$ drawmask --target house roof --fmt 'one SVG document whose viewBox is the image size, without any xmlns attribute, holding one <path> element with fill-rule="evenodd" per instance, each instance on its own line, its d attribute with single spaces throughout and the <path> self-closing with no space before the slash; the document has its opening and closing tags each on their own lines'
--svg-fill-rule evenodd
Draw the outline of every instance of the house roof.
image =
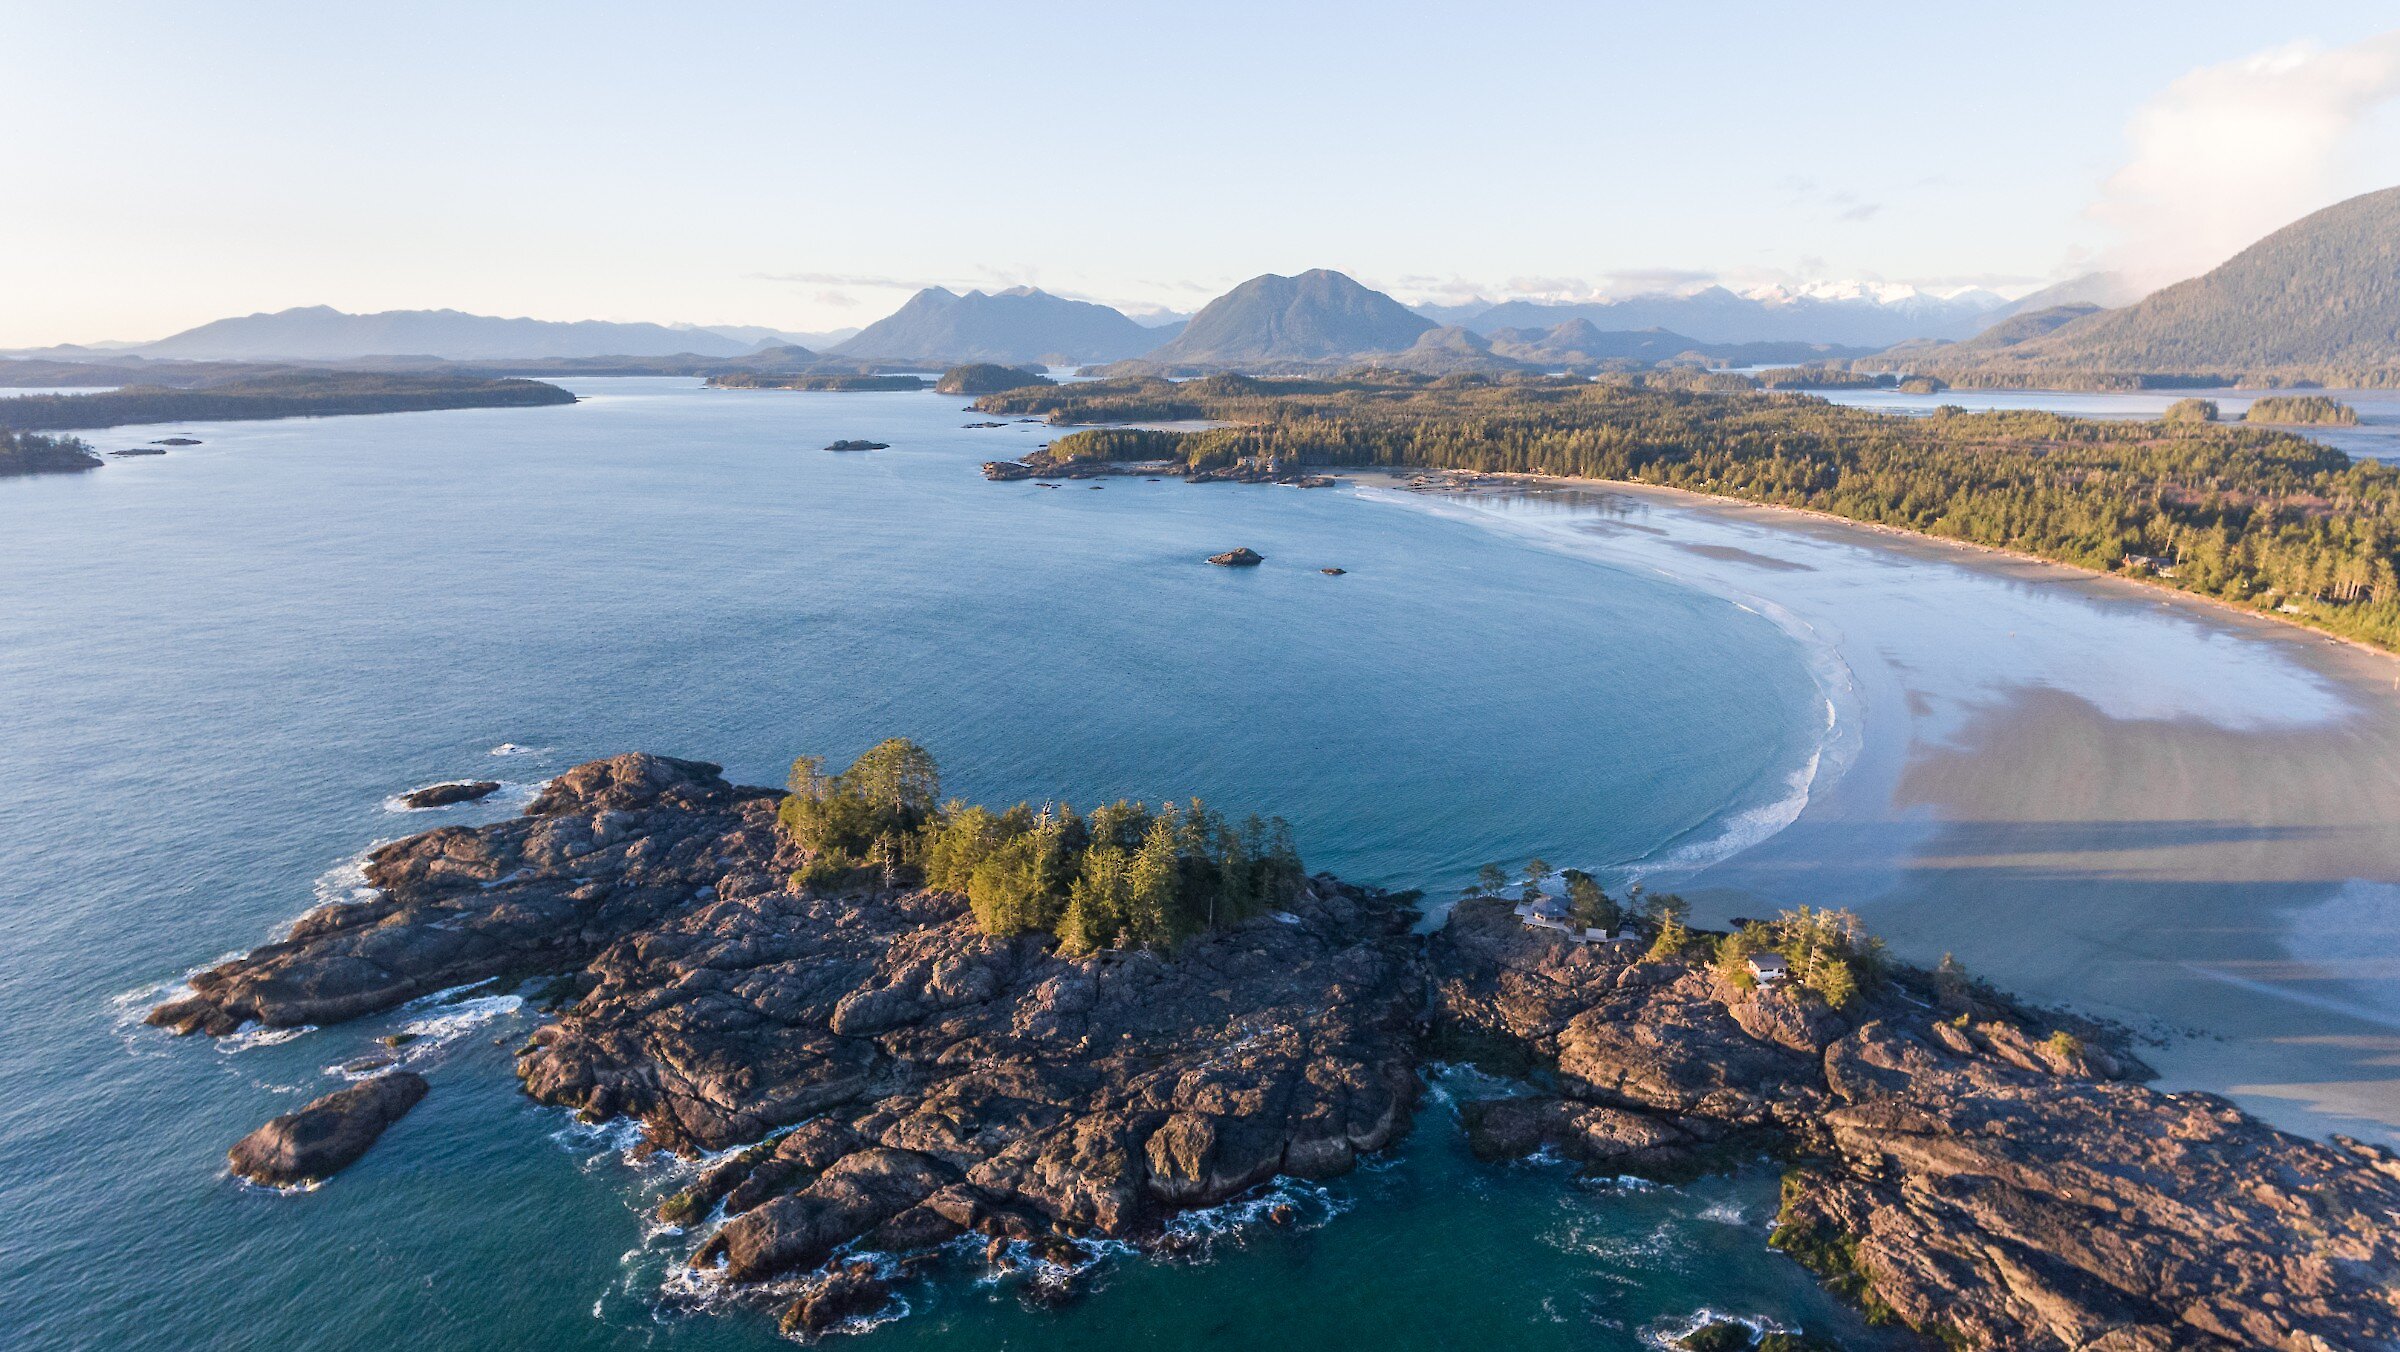
<svg viewBox="0 0 2400 1352">
<path fill-rule="evenodd" d="M 1750 967 L 1757 972 L 1775 971 L 1780 972 L 1788 971 L 1790 964 L 1782 955 L 1773 953 L 1753 954 L 1749 960 Z"/>
</svg>

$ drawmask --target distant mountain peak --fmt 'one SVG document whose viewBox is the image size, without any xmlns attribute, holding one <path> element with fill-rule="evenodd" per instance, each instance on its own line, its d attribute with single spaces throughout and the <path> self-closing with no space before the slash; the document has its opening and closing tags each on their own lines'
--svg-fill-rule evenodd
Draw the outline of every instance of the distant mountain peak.
<svg viewBox="0 0 2400 1352">
<path fill-rule="evenodd" d="M 1392 298 L 1332 269 L 1315 268 L 1293 275 L 1265 274 L 1246 280 L 1204 307 L 1175 339 L 1150 354 L 1148 360 L 1170 365 L 1227 366 L 1285 361 L 1319 361 L 1406 350 L 1437 325 Z"/>
<path fill-rule="evenodd" d="M 388 311 L 355 315 L 321 303 L 214 321 L 134 349 L 144 356 L 165 359 L 327 361 L 405 355 L 461 360 L 547 359 L 595 356 L 734 356 L 746 352 L 752 344 L 711 332 L 680 330 L 659 324 L 598 321 L 555 321 L 475 315 L 453 309 Z"/>
<path fill-rule="evenodd" d="M 961 296 L 937 286 L 918 291 L 893 314 L 866 327 L 833 349 L 835 355 L 948 365 L 983 362 L 1007 365 L 1055 360 L 1069 364 L 1112 361 L 1141 354 L 1157 344 L 1160 335 L 1107 306 L 1062 298 L 1028 285 L 988 293 L 975 289 Z"/>
</svg>

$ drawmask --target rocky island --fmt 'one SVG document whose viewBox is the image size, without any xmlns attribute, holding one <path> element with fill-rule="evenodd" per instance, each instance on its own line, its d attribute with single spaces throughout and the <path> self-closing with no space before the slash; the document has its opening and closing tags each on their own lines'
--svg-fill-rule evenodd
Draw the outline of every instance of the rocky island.
<svg viewBox="0 0 2400 1352">
<path fill-rule="evenodd" d="M 834 774 L 803 758 L 787 791 L 730 785 L 715 765 L 640 754 L 590 763 L 561 775 L 517 818 L 482 827 L 446 827 L 378 848 L 366 865 L 376 896 L 313 910 L 284 939 L 203 972 L 149 1019 L 179 1033 L 336 1023 L 473 981 L 563 978 L 565 1006 L 519 1053 L 524 1090 L 594 1121 L 636 1120 L 647 1146 L 687 1154 L 726 1151 L 665 1205 L 704 1281 L 738 1285 L 780 1276 L 789 1327 L 818 1330 L 887 1298 L 860 1249 L 915 1252 L 970 1233 L 1071 1260 L 1094 1238 L 1152 1238 L 1177 1210 L 1223 1202 L 1280 1174 L 1322 1178 L 1402 1139 L 1427 1059 L 1472 1057 L 1532 1078 L 1530 1092 L 1465 1107 L 1475 1145 L 1491 1157 L 1548 1147 L 1608 1172 L 1686 1174 L 1771 1152 L 1791 1162 L 1776 1244 L 1872 1313 L 1954 1346 L 2124 1349 L 2371 1346 L 2400 1337 L 2400 1162 L 2375 1147 L 2280 1134 L 2210 1095 L 2157 1093 L 2092 1029 L 2021 1007 L 1960 975 L 1891 965 L 1837 915 L 1799 912 L 1718 936 L 1689 930 L 1663 901 L 1619 919 L 1589 878 L 1570 875 L 1576 906 L 1611 909 L 1606 925 L 1533 924 L 1506 900 L 1468 899 L 1430 940 L 1411 934 L 1412 899 L 1305 873 L 1276 825 L 1126 802 L 1091 811 L 939 807 L 939 777 L 920 749 L 894 741 Z"/>
<path fill-rule="evenodd" d="M 101 467 L 105 462 L 93 453 L 88 445 L 73 437 L 55 437 L 0 429 L 0 478 L 50 473 L 74 473 Z"/>
</svg>

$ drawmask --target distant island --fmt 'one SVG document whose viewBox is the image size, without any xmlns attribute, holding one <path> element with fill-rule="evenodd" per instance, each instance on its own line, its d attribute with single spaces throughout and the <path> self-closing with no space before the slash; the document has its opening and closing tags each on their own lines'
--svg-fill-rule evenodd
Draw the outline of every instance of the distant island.
<svg viewBox="0 0 2400 1352">
<path fill-rule="evenodd" d="M 739 389 L 765 389 L 824 392 L 879 392 L 924 390 L 930 383 L 921 377 L 913 375 L 824 373 L 783 375 L 742 371 L 710 375 L 705 383 L 712 388 Z"/>
<path fill-rule="evenodd" d="M 1056 384 L 1045 375 L 1018 367 L 986 363 L 973 363 L 952 368 L 944 373 L 935 386 L 936 392 L 949 395 L 980 395 L 1033 386 L 1048 386 Z"/>
<path fill-rule="evenodd" d="M 534 407 L 573 404 L 576 396 L 556 386 L 526 379 L 292 368 L 256 374 L 190 389 L 138 386 L 88 394 L 45 394 L 0 398 L 0 429 L 93 429 L 142 423 L 252 420 L 475 408 Z"/>
<path fill-rule="evenodd" d="M 2213 422 L 2207 400 L 2176 408 L 2164 422 L 2081 419 L 2028 410 L 1970 413 L 1951 405 L 1922 418 L 1840 406 L 1806 394 L 1755 392 L 1743 376 L 1671 372 L 1585 379 L 1464 376 L 1426 378 L 1370 372 L 1327 378 L 1114 379 L 983 396 L 975 406 L 986 413 L 1042 416 L 1059 425 L 1205 419 L 1232 425 L 1186 433 L 1096 427 L 1059 438 L 1025 469 L 1149 461 L 1161 471 L 1220 478 L 1289 477 L 1336 466 L 1431 469 L 1637 481 L 1823 513 L 2123 573 L 2390 648 L 2400 648 L 2400 467 L 2351 457 L 2283 431 Z M 1022 477 L 998 461 L 990 477 Z"/>
<path fill-rule="evenodd" d="M 377 848 L 365 868 L 373 895 L 312 910 L 281 940 L 202 972 L 148 1017 L 179 1033 L 335 1024 L 457 988 L 530 991 L 553 1011 L 516 1055 L 524 1091 L 594 1121 L 638 1122 L 643 1148 L 712 1156 L 658 1211 L 690 1234 L 694 1276 L 811 1334 L 893 1301 L 875 1254 L 922 1254 L 972 1235 L 995 1272 L 1037 1255 L 1045 1300 L 1071 1299 L 1107 1244 L 1177 1252 L 1171 1218 L 1288 1176 L 1331 1177 L 1405 1138 L 1429 1060 L 1471 1061 L 1496 1078 L 1460 1110 L 1481 1157 L 1564 1156 L 1595 1176 L 1689 1177 L 1774 1155 L 1788 1170 L 1773 1244 L 1874 1317 L 1955 1347 L 2121 1347 L 2368 1346 L 2400 1338 L 2400 1291 L 2370 1276 L 2400 1266 L 2400 1159 L 2375 1146 L 2284 1135 L 2209 1095 L 2157 1093 L 2106 1028 L 2020 1004 L 1947 963 L 1930 972 L 1896 964 L 1847 912 L 1802 908 L 1711 933 L 1671 893 L 1610 895 L 1587 873 L 1492 866 L 1436 934 L 1413 934 L 1415 898 L 1307 873 L 1279 822 L 1231 819 L 1201 804 L 989 809 L 946 802 L 933 758 L 895 738 L 838 771 L 803 756 L 784 791 L 729 785 L 715 765 L 633 753 L 565 771 L 515 820 L 432 832 Z M 232 1166 L 270 1187 L 308 1186 L 350 1163 L 435 1086 L 392 1053 L 344 1065 L 353 1081 L 235 1142 Z"/>
<path fill-rule="evenodd" d="M 74 438 L 52 437 L 31 433 L 0 430 L 0 477 L 8 477 L 52 473 L 74 473 L 101 467 L 104 463 L 86 443 Z"/>
<path fill-rule="evenodd" d="M 2244 421 L 2274 425 L 2352 426 L 2358 422 L 2358 415 L 2353 408 L 2329 397 L 2318 395 L 2263 396 L 2254 400 L 2244 414 Z"/>
</svg>

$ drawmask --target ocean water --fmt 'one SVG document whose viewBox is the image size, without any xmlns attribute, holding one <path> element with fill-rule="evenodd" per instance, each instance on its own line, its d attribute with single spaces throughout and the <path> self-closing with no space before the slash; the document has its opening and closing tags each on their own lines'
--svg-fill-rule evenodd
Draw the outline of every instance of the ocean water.
<svg viewBox="0 0 2400 1352">
<path fill-rule="evenodd" d="M 1038 425 L 971 430 L 956 398 L 704 391 L 688 380 L 585 380 L 575 407 L 115 429 L 89 438 L 103 451 L 188 432 L 204 444 L 75 476 L 0 482 L 0 1073 L 0 1300 L 11 1346 L 756 1348 L 777 1341 L 757 1311 L 696 1312 L 669 1276 L 688 1241 L 641 1219 L 673 1171 L 518 1095 L 508 1057 L 533 1017 L 504 999 L 416 1007 L 337 1028 L 211 1044 L 141 1028 L 139 1013 L 191 968 L 260 942 L 306 908 L 356 885 L 355 859 L 378 840 L 511 811 L 542 778 L 582 759 L 635 748 L 722 761 L 736 778 L 774 783 L 797 752 L 845 757 L 889 734 L 916 736 L 940 757 L 951 792 L 988 801 L 1187 795 L 1288 816 L 1312 867 L 1445 894 L 1492 858 L 1625 871 L 1706 862 L 1791 817 L 1826 738 L 1826 694 L 1805 650 L 1765 615 L 1650 572 L 1542 548 L 1460 519 L 1380 508 L 1351 489 L 984 483 L 978 462 L 1038 445 Z M 1643 1347 L 1707 1309 L 1864 1336 L 1798 1269 L 1764 1249 L 1775 1181 L 1764 1172 L 1670 1189 L 1572 1182 L 1559 1165 L 1479 1166 L 1463 1152 L 1450 1102 L 1471 1083 L 1440 1076 L 1409 1142 L 1355 1177 L 1296 1193 L 1306 1224 L 1231 1226 L 1205 1265 L 1107 1259 L 1087 1300 L 1054 1314 L 960 1272 L 911 1284 L 908 1316 L 865 1334 L 859 1347 L 1186 1347 L 1273 1331 L 1278 1347 L 1437 1348 L 1504 1337 L 1525 1348 Z M 360 1164 L 313 1193 L 280 1197 L 229 1182 L 222 1153 L 244 1130 L 339 1083 L 329 1068 L 404 1025 L 435 1092 Z M 499 800 L 430 814 L 391 811 L 396 791 L 469 774 L 508 782 Z M 1201 558 L 1243 544 L 1268 556 L 1256 570 L 1212 569 Z M 893 443 L 866 455 L 817 449 L 845 436 Z"/>
</svg>

